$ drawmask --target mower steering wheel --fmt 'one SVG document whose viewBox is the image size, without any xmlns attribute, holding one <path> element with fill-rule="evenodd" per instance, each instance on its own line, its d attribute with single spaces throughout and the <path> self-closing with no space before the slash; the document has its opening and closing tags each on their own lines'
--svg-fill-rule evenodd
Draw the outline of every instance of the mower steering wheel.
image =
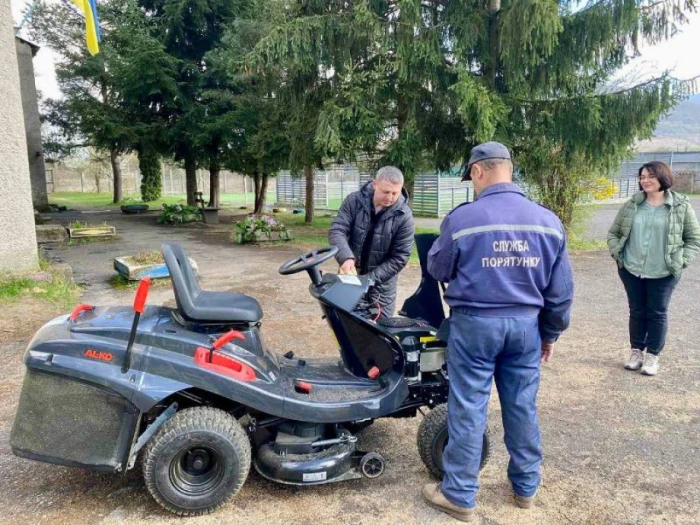
<svg viewBox="0 0 700 525">
<path fill-rule="evenodd" d="M 278 272 L 282 275 L 291 275 L 302 271 L 309 270 L 332 258 L 338 253 L 338 246 L 326 246 L 312 251 L 290 260 L 281 265 Z"/>
</svg>

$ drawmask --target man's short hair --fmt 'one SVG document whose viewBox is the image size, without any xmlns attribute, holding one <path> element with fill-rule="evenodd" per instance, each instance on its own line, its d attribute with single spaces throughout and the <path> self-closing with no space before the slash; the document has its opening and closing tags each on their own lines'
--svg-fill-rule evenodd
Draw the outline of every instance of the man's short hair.
<svg viewBox="0 0 700 525">
<path fill-rule="evenodd" d="M 480 165 L 485 171 L 489 171 L 495 168 L 500 165 L 504 165 L 512 171 L 513 167 L 512 161 L 508 159 L 493 158 L 491 159 L 487 159 L 477 162 L 476 164 Z"/>
<path fill-rule="evenodd" d="M 393 184 L 404 184 L 404 177 L 400 169 L 396 167 L 392 166 L 384 166 L 377 171 L 375 178 L 376 181 L 385 181 L 389 182 Z"/>
</svg>

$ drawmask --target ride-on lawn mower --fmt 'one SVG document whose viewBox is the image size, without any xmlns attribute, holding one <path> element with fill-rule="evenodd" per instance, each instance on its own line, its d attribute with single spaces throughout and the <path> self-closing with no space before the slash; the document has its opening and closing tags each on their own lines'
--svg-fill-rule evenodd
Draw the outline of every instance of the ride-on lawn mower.
<svg viewBox="0 0 700 525">
<path fill-rule="evenodd" d="M 73 312 L 50 321 L 34 336 L 25 354 L 26 373 L 11 437 L 12 450 L 18 456 L 57 464 L 122 473 L 134 467 L 139 452 L 142 456 L 143 474 L 150 494 L 166 509 L 180 515 L 195 515 L 214 511 L 238 492 L 248 475 L 251 463 L 262 477 L 282 483 L 308 486 L 383 474 L 386 462 L 379 453 L 357 451 L 355 434 L 381 417 L 412 417 L 423 407 L 432 408 L 420 425 L 417 443 L 421 457 L 433 476 L 442 476 L 442 454 L 447 438 L 446 403 L 449 383 L 445 361 L 445 344 L 435 336 L 444 317 L 439 285 L 425 272 L 425 258 L 435 236 L 416 236 L 423 273 L 419 289 L 404 305 L 403 317 L 386 318 L 375 314 L 365 299 L 371 283 L 366 276 L 322 274 L 317 266 L 334 257 L 337 247 L 325 247 L 284 263 L 279 271 L 283 276 L 306 271 L 311 278 L 310 293 L 319 301 L 324 317 L 337 339 L 341 358 L 304 359 L 290 352 L 280 357 L 263 348 L 260 331 L 262 312 L 257 300 L 241 294 L 202 291 L 184 251 L 177 243 L 161 247 L 172 279 L 177 308 L 145 306 L 149 280 L 141 281 L 133 308 L 79 305 Z M 483 437 L 482 466 L 490 452 L 488 434 Z"/>
</svg>

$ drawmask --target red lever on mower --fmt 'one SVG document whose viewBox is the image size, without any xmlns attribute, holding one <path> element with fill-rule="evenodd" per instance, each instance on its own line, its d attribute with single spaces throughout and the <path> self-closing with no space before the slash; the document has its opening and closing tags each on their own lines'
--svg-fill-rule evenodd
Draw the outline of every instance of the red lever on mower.
<svg viewBox="0 0 700 525">
<path fill-rule="evenodd" d="M 137 290 L 133 306 L 135 313 L 130 334 L 125 352 L 124 361 L 121 369 L 122 373 L 127 373 L 130 368 L 131 362 L 131 352 L 134 343 L 141 314 L 143 313 L 149 289 L 151 283 L 151 279 L 146 277 L 141 280 Z"/>
<path fill-rule="evenodd" d="M 94 310 L 94 306 L 89 304 L 78 304 L 72 312 L 70 316 L 70 320 L 74 322 L 75 322 L 80 314 L 85 311 L 90 311 Z"/>
<path fill-rule="evenodd" d="M 148 277 L 144 277 L 146 278 L 141 279 L 135 298 L 133 306 L 133 309 L 140 314 L 143 313 L 150 285 L 151 285 L 151 279 Z"/>
<path fill-rule="evenodd" d="M 245 340 L 245 336 L 240 332 L 232 329 L 228 332 L 224 334 L 214 341 L 212 345 L 213 349 L 217 350 L 234 339 Z"/>
</svg>

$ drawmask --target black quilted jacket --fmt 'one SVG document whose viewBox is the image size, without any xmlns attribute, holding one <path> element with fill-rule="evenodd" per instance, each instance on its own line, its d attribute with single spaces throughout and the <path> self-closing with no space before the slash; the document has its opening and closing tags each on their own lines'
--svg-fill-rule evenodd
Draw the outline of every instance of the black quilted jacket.
<svg viewBox="0 0 700 525">
<path fill-rule="evenodd" d="M 397 202 L 383 213 L 376 228 L 371 249 L 367 275 L 377 282 L 375 297 L 383 306 L 391 305 L 395 302 L 397 274 L 407 265 L 414 239 L 415 227 L 412 212 L 408 204 L 409 197 L 405 187 Z M 340 248 L 336 257 L 339 264 L 350 258 L 355 257 L 356 267 L 360 267 L 360 255 L 371 221 L 370 217 L 374 191 L 371 181 L 358 191 L 351 194 L 344 201 L 329 231 L 329 243 Z"/>
</svg>

